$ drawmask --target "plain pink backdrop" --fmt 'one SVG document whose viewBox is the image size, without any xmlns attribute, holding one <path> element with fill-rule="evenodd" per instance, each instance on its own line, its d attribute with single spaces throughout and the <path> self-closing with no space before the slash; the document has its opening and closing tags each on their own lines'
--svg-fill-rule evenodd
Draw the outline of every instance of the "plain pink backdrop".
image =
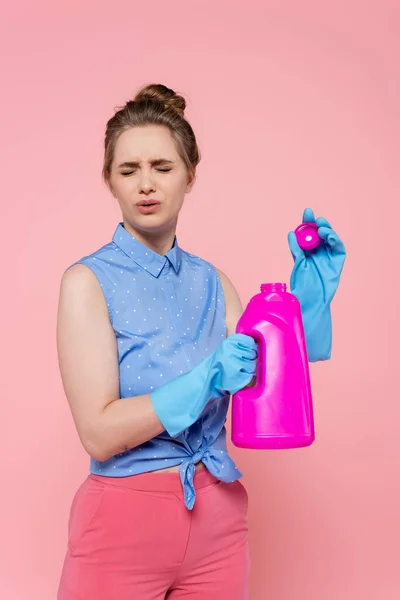
<svg viewBox="0 0 400 600">
<path fill-rule="evenodd" d="M 2 231 L 1 301 L 2 305 L 1 428 L 0 596 L 8 600 L 54 600 L 65 550 L 68 512 L 74 491 L 88 471 L 88 458 L 80 445 L 60 382 L 55 345 L 56 314 L 60 279 L 66 266 L 110 240 L 120 216 L 118 206 L 101 181 L 102 145 L 106 120 L 145 83 L 161 82 L 187 95 L 187 115 L 196 132 L 203 156 L 195 189 L 187 199 L 177 232 L 181 246 L 210 260 L 230 276 L 245 304 L 263 281 L 288 281 L 292 264 L 286 233 L 298 223 L 306 205 L 330 220 L 345 241 L 348 252 L 341 287 L 333 305 L 334 341 L 332 361 L 311 365 L 318 440 L 311 448 L 297 451 L 257 452 L 232 449 L 250 493 L 249 515 L 252 556 L 252 600 L 397 600 L 400 596 L 400 519 L 399 268 L 400 10 L 398 1 L 220 1 L 128 2 L 35 0 L 15 3 L 2 9 L 1 53 Z"/>
</svg>

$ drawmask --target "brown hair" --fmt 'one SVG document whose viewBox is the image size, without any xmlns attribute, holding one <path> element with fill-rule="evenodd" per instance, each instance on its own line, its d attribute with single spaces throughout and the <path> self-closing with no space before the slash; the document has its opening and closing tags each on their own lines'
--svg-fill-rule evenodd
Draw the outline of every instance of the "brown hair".
<svg viewBox="0 0 400 600">
<path fill-rule="evenodd" d="M 168 126 L 176 145 L 177 150 L 184 163 L 190 175 L 194 176 L 196 168 L 201 158 L 195 135 L 191 126 L 184 116 L 184 111 L 186 107 L 186 101 L 182 96 L 177 94 L 171 89 L 161 84 L 149 84 L 140 89 L 133 100 L 129 100 L 123 107 L 119 107 L 116 113 L 107 123 L 104 144 L 104 161 L 102 173 L 104 179 L 107 183 L 110 176 L 116 143 L 120 135 L 126 130 L 135 127 L 153 124 Z"/>
</svg>

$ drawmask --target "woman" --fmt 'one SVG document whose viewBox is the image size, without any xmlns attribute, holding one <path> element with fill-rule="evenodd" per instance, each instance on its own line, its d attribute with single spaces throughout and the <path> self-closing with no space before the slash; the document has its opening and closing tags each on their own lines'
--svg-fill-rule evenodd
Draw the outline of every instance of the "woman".
<svg viewBox="0 0 400 600">
<path fill-rule="evenodd" d="M 57 334 L 60 371 L 79 437 L 90 458 L 90 473 L 75 494 L 70 513 L 67 551 L 58 593 L 58 600 L 152 600 L 189 598 L 193 600 L 248 599 L 249 561 L 247 534 L 247 492 L 239 480 L 241 474 L 226 451 L 225 424 L 230 395 L 250 384 L 255 373 L 257 349 L 254 339 L 234 332 L 242 310 L 240 299 L 228 277 L 208 262 L 181 249 L 175 235 L 178 217 L 185 196 L 193 187 L 200 156 L 193 130 L 184 116 L 185 100 L 163 85 L 146 86 L 108 121 L 106 134 L 103 177 L 121 209 L 122 218 L 111 241 L 66 269 L 61 284 Z M 314 302 L 319 296 L 310 288 L 321 283 L 321 265 L 333 247 L 342 244 L 324 219 L 319 233 L 326 239 L 320 266 L 303 255 L 292 236 L 288 239 L 295 261 L 291 287 L 303 288 L 305 321 L 330 320 L 329 303 L 337 286 L 341 265 L 326 278 L 333 291 L 323 302 Z M 309 327 L 314 345 L 322 328 Z M 322 360 L 330 357 L 326 349 L 309 360 Z M 324 326 L 324 345 L 330 329 Z"/>
</svg>

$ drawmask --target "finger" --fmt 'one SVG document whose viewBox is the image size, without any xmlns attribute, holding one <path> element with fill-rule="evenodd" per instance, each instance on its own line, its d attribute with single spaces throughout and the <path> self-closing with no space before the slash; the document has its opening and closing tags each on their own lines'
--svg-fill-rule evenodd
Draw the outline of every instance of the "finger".
<svg viewBox="0 0 400 600">
<path fill-rule="evenodd" d="M 254 340 L 252 337 L 242 333 L 234 333 L 229 336 L 230 340 L 235 343 L 238 344 L 240 343 L 245 345 L 252 344 Z"/>
<path fill-rule="evenodd" d="M 315 221 L 319 228 L 320 227 L 327 227 L 332 228 L 331 224 L 324 218 L 322 217 L 318 217 Z"/>
<path fill-rule="evenodd" d="M 236 333 L 231 336 L 237 344 L 243 347 L 255 347 L 257 342 L 256 342 L 255 338 L 249 335 L 241 333 Z"/>
<path fill-rule="evenodd" d="M 256 373 L 256 366 L 251 366 L 250 364 L 247 366 L 243 366 L 240 368 L 240 372 L 245 373 L 249 375 L 255 375 Z"/>
<path fill-rule="evenodd" d="M 240 359 L 246 362 L 251 363 L 255 361 L 258 355 L 257 351 L 255 350 L 245 350 L 244 352 L 243 350 L 240 356 Z"/>
<path fill-rule="evenodd" d="M 318 234 L 330 247 L 334 253 L 341 254 L 345 254 L 345 248 L 343 243 L 340 239 L 338 235 L 332 229 L 328 227 L 320 227 L 318 230 Z"/>
<path fill-rule="evenodd" d="M 256 340 L 252 337 L 244 334 L 237 333 L 232 335 L 236 336 L 233 338 L 237 345 L 237 347 L 243 351 L 247 351 L 251 354 L 257 351 L 258 346 Z"/>
<path fill-rule="evenodd" d="M 296 235 L 292 230 L 288 235 L 288 241 L 290 250 L 294 260 L 298 258 L 302 258 L 305 256 L 303 251 L 298 244 Z"/>
<path fill-rule="evenodd" d="M 313 210 L 310 208 L 306 208 L 303 213 L 303 223 L 308 222 L 315 222 L 315 216 Z"/>
<path fill-rule="evenodd" d="M 252 348 L 241 346 L 239 343 L 239 347 L 240 357 L 244 360 L 251 361 L 256 359 L 258 355 L 257 348 Z"/>
</svg>

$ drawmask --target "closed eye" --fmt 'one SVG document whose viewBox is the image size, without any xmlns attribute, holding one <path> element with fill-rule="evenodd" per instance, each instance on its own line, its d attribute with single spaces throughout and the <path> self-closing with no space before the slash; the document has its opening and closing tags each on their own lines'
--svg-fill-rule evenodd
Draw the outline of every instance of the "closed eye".
<svg viewBox="0 0 400 600">
<path fill-rule="evenodd" d="M 136 170 L 133 170 L 129 171 L 121 172 L 121 174 L 125 176 L 133 174 L 137 171 Z M 166 172 L 164 173 L 171 171 L 171 169 L 169 168 L 167 169 L 155 169 L 160 172 Z"/>
</svg>

